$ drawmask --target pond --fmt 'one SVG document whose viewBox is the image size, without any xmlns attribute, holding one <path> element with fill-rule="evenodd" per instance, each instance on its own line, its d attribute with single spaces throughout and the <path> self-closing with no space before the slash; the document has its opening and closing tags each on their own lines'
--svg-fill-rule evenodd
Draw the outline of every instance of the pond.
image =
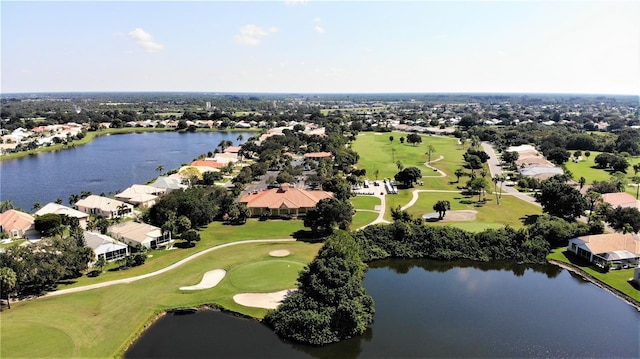
<svg viewBox="0 0 640 359">
<path fill-rule="evenodd" d="M 144 184 L 158 176 L 157 168 L 161 164 L 166 171 L 177 168 L 202 154 L 213 151 L 222 140 L 230 140 L 236 145 L 241 134 L 246 141 L 253 133 L 225 132 L 202 132 L 190 133 L 168 132 L 156 133 L 144 132 L 96 137 L 93 141 L 85 145 L 61 151 L 44 153 L 18 159 L 0 161 L 0 200 L 11 200 L 15 206 L 30 212 L 34 203 L 38 202 L 44 205 L 59 198 L 67 205 L 70 194 L 79 194 L 83 191 L 89 191 L 95 194 L 105 193 L 109 197 L 134 184 Z"/>
<path fill-rule="evenodd" d="M 187 316 L 166 316 L 153 325 L 126 353 L 127 358 L 182 356 L 259 357 L 277 356 L 286 357 L 348 358 L 371 357 L 577 357 L 640 357 L 638 331 L 640 312 L 608 292 L 554 265 L 527 266 L 504 263 L 444 262 L 424 260 L 389 260 L 371 263 L 365 278 L 365 287 L 376 303 L 375 322 L 363 336 L 323 347 L 311 347 L 283 342 L 261 323 L 221 313 L 203 312 Z"/>
</svg>

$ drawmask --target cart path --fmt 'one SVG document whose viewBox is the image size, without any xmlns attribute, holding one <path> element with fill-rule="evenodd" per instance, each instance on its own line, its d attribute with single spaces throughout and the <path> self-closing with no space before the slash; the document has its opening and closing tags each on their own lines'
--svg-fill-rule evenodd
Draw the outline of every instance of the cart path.
<svg viewBox="0 0 640 359">
<path fill-rule="evenodd" d="M 293 242 L 297 240 L 290 238 L 288 239 L 263 239 L 239 241 L 227 243 L 212 247 L 191 255 L 173 264 L 159 270 L 149 273 L 132 277 L 115 280 L 99 283 L 78 287 L 49 292 L 42 297 L 56 296 L 66 294 L 79 292 L 121 284 L 126 284 L 143 279 L 155 276 L 172 270 L 188 262 L 213 251 L 224 248 L 241 244 L 261 243 Z"/>
<path fill-rule="evenodd" d="M 423 163 L 425 166 L 438 172 L 439 174 L 438 176 L 430 175 L 423 175 L 422 178 L 434 178 L 445 177 L 448 175 L 447 174 L 440 170 L 430 165 L 430 163 L 433 163 L 441 160 L 445 158 L 441 154 L 438 158 L 432 161 Z"/>
</svg>

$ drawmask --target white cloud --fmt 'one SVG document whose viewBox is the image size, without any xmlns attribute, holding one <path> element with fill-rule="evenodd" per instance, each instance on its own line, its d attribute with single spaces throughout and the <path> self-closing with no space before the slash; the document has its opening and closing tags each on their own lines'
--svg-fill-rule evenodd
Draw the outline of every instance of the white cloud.
<svg viewBox="0 0 640 359">
<path fill-rule="evenodd" d="M 324 28 L 318 25 L 317 24 L 314 28 L 316 32 L 320 34 L 323 34 L 327 31 Z"/>
<path fill-rule="evenodd" d="M 286 0 L 284 1 L 285 5 L 295 6 L 296 5 L 301 5 L 306 3 L 310 0 Z"/>
<path fill-rule="evenodd" d="M 155 41 L 151 35 L 140 28 L 136 28 L 136 29 L 128 33 L 129 37 L 135 40 L 138 45 L 139 45 L 149 53 L 154 53 L 162 51 L 164 49 L 164 45 L 159 43 Z"/>
<path fill-rule="evenodd" d="M 271 27 L 268 29 L 263 29 L 253 24 L 249 24 L 244 26 L 240 29 L 240 33 L 234 37 L 235 41 L 241 44 L 254 46 L 259 44 L 262 38 L 274 33 L 278 32 L 278 27 Z"/>
</svg>

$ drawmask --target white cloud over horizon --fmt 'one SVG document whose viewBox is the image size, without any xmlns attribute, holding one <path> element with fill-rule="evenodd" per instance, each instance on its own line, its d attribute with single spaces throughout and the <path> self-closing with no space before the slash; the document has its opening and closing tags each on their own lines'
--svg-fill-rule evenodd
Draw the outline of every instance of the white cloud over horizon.
<svg viewBox="0 0 640 359">
<path fill-rule="evenodd" d="M 146 52 L 151 53 L 156 53 L 164 50 L 164 45 L 157 42 L 153 39 L 152 35 L 140 28 L 136 28 L 128 33 L 129 37 L 135 40 L 137 44 L 143 48 Z"/>
</svg>

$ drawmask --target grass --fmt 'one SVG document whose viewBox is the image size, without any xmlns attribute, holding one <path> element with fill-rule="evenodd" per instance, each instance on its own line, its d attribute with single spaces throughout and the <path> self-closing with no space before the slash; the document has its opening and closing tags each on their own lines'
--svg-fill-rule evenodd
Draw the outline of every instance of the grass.
<svg viewBox="0 0 640 359">
<path fill-rule="evenodd" d="M 370 196 L 356 196 L 349 199 L 353 205 L 355 209 L 375 210 L 375 206 L 378 206 L 382 203 L 378 197 Z"/>
<path fill-rule="evenodd" d="M 58 285 L 58 289 L 63 289 L 76 287 L 145 274 L 164 268 L 192 254 L 214 246 L 226 243 L 245 240 L 271 238 L 271 239 L 290 238 L 293 233 L 304 228 L 302 220 L 270 220 L 261 222 L 256 219 L 249 219 L 245 225 L 239 226 L 224 225 L 220 222 L 214 222 L 201 231 L 201 241 L 197 243 L 195 247 L 170 250 L 155 250 L 148 252 L 151 256 L 143 266 L 136 267 L 121 271 L 108 271 L 116 265 L 111 263 L 104 273 L 97 277 L 91 277 L 83 276 Z"/>
<path fill-rule="evenodd" d="M 372 222 L 378 217 L 378 213 L 372 212 L 365 212 L 359 211 L 354 215 L 350 228 L 353 230 L 360 228 Z"/>
<path fill-rule="evenodd" d="M 400 143 L 399 138 L 406 137 L 407 133 L 396 132 L 382 133 L 365 132 L 358 135 L 357 140 L 352 144 L 352 148 L 361 156 L 356 167 L 366 169 L 369 179 L 375 180 L 375 171 L 379 171 L 378 179 L 393 178 L 398 171 L 397 161 L 401 162 L 405 167 L 415 166 L 422 171 L 423 176 L 438 176 L 437 172 L 423 165 L 429 159 L 425 153 L 428 145 L 433 145 L 437 151 L 432 154 L 432 161 L 436 159 L 441 155 L 445 157 L 441 161 L 432 162 L 433 166 L 445 172 L 447 177 L 424 177 L 425 188 L 446 190 L 455 189 L 456 184 L 450 183 L 456 179 L 453 174 L 456 169 L 461 167 L 463 163 L 462 156 L 464 151 L 454 137 L 422 135 L 423 142 L 416 146 Z M 390 136 L 394 136 L 394 142 L 389 141 Z"/>
<path fill-rule="evenodd" d="M 636 289 L 628 280 L 633 277 L 633 273 L 634 269 L 615 270 L 604 273 L 593 268 L 585 262 L 576 257 L 567 251 L 565 247 L 561 247 L 553 250 L 546 258 L 570 264 L 572 264 L 581 269 L 600 281 L 609 285 L 622 293 L 627 295 L 636 300 L 640 300 L 640 290 Z"/>
<path fill-rule="evenodd" d="M 18 239 L 20 240 L 13 240 L 9 242 L 2 244 L 0 244 L 0 248 L 7 248 L 11 247 L 18 246 L 23 243 L 27 241 L 23 239 Z"/>
<path fill-rule="evenodd" d="M 232 311 L 259 318 L 266 314 L 266 310 L 238 305 L 232 299 L 233 295 L 244 292 L 257 292 L 281 290 L 293 287 L 299 270 L 315 256 L 321 244 L 312 244 L 300 242 L 283 243 L 263 243 L 232 246 L 208 253 L 172 271 L 126 285 L 119 285 L 82 292 L 15 303 L 12 308 L 1 313 L 2 325 L 2 343 L 0 357 L 108 357 L 121 356 L 128 346 L 159 313 L 171 308 L 216 304 Z M 179 287 L 198 283 L 206 271 L 219 268 L 227 270 L 227 276 L 214 288 L 197 291 L 180 291 Z M 271 250 L 288 249 L 292 254 L 285 258 L 275 258 L 268 255 Z M 294 263 L 291 267 L 283 267 L 283 262 Z M 38 338 L 38 345 L 33 345 L 34 338 Z M 274 275 L 276 269 L 280 275 Z"/>
</svg>

